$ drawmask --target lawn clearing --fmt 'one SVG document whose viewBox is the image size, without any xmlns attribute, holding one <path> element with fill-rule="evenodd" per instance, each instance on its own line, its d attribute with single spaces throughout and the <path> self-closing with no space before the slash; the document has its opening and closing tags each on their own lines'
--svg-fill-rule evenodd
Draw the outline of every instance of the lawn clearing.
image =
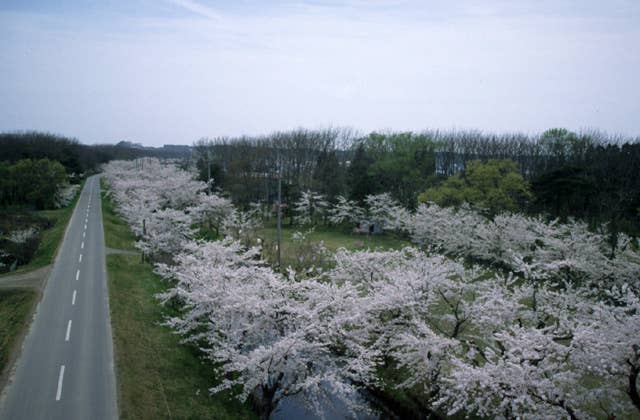
<svg viewBox="0 0 640 420">
<path fill-rule="evenodd" d="M 412 246 L 408 239 L 403 238 L 391 233 L 385 233 L 381 235 L 365 235 L 357 234 L 345 229 L 324 226 L 322 227 L 316 227 L 313 232 L 308 235 L 309 243 L 318 243 L 322 242 L 327 249 L 333 252 L 340 248 L 345 248 L 351 250 L 380 249 L 400 249 L 407 246 Z M 292 240 L 293 233 L 298 232 L 305 232 L 309 228 L 295 227 L 282 227 L 281 238 L 281 258 L 283 267 L 291 266 L 296 267 L 296 249 L 299 245 Z M 277 230 L 275 226 L 267 226 L 257 231 L 257 237 L 263 239 L 265 249 L 275 249 L 275 245 L 277 238 Z M 265 256 L 273 265 L 276 261 L 271 261 L 273 252 L 266 252 Z"/>
</svg>

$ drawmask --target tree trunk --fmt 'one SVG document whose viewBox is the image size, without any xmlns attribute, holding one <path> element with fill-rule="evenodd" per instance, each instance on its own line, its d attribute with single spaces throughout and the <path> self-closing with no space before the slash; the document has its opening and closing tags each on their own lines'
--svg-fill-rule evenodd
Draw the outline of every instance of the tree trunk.
<svg viewBox="0 0 640 420">
<path fill-rule="evenodd" d="M 268 420 L 271 414 L 275 408 L 274 399 L 275 393 L 277 389 L 276 387 L 258 386 L 252 394 L 252 400 L 253 406 L 261 420 Z"/>
<path fill-rule="evenodd" d="M 627 392 L 634 406 L 640 411 L 640 396 L 638 390 L 637 383 L 638 377 L 640 373 L 640 367 L 632 366 L 629 376 L 629 382 Z"/>
</svg>

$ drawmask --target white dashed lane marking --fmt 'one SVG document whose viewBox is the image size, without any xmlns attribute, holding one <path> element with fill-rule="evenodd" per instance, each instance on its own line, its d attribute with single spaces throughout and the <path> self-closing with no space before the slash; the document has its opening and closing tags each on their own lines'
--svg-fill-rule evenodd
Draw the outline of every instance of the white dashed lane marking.
<svg viewBox="0 0 640 420">
<path fill-rule="evenodd" d="M 65 341 L 68 342 L 70 338 L 71 327 L 72 325 L 72 320 L 69 320 L 68 323 L 65 336 Z"/>
<path fill-rule="evenodd" d="M 60 401 L 62 392 L 63 380 L 64 376 L 65 366 L 61 364 L 58 381 L 57 388 L 56 397 L 56 401 Z"/>
</svg>

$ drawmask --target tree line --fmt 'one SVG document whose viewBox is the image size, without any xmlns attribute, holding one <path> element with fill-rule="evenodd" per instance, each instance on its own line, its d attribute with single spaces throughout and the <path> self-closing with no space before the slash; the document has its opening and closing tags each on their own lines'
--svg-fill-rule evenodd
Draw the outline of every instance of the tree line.
<svg viewBox="0 0 640 420">
<path fill-rule="evenodd" d="M 368 194 L 391 191 L 403 204 L 416 204 L 417 193 L 425 185 L 425 181 L 435 170 L 435 144 L 422 134 L 402 133 L 388 135 L 373 133 L 364 139 L 351 129 L 332 128 L 323 130 L 300 129 L 256 137 L 202 139 L 195 143 L 195 155 L 200 179 L 205 181 L 211 178 L 217 186 L 229 193 L 237 203 L 243 206 L 256 201 L 272 202 L 277 195 L 278 179 L 282 180 L 283 202 L 293 202 L 303 191 L 312 190 L 326 196 L 332 203 L 340 195 L 363 201 Z"/>
<path fill-rule="evenodd" d="M 83 145 L 78 140 L 54 134 L 28 131 L 22 132 L 0 133 L 0 208 L 11 206 L 27 206 L 42 209 L 53 208 L 65 201 L 63 185 L 69 182 L 77 182 L 83 174 L 95 172 L 100 165 L 115 159 L 134 159 L 143 156 L 156 156 L 170 158 L 183 154 L 169 150 L 132 147 L 132 143 L 124 142 L 114 145 Z"/>
<path fill-rule="evenodd" d="M 576 133 L 563 129 L 550 129 L 539 135 L 511 134 L 486 134 L 475 131 L 441 131 L 372 133 L 363 135 L 349 129 L 332 128 L 323 130 L 300 129 L 253 137 L 201 139 L 193 146 L 200 180 L 213 179 L 215 185 L 227 191 L 237 204 L 244 207 L 255 201 L 273 203 L 277 198 L 278 178 L 282 180 L 283 203 L 294 203 L 306 189 L 318 192 L 334 203 L 340 195 L 363 204 L 365 196 L 388 192 L 406 208 L 415 209 L 425 191 L 439 187 L 455 174 L 465 182 L 470 170 L 480 173 L 478 163 L 487 164 L 491 161 L 511 161 L 500 165 L 514 168 L 508 172 L 520 174 L 526 188 L 517 200 L 517 209 L 512 206 L 498 207 L 495 211 L 515 210 L 561 218 L 579 217 L 594 225 L 608 223 L 615 231 L 622 230 L 635 234 L 639 234 L 640 184 L 640 144 L 637 139 L 609 136 L 598 131 Z"/>
<path fill-rule="evenodd" d="M 161 158 L 170 158 L 183 157 L 185 153 L 172 150 L 159 148 L 152 148 L 132 147 L 132 143 L 124 141 L 114 145 L 108 144 L 84 145 L 76 139 L 50 133 L 31 131 L 23 132 L 14 132 L 0 133 L 0 161 L 15 162 L 24 159 L 47 159 L 61 163 L 68 174 L 79 174 L 96 170 L 100 165 L 116 159 L 134 159 L 145 156 L 153 156 Z"/>
</svg>

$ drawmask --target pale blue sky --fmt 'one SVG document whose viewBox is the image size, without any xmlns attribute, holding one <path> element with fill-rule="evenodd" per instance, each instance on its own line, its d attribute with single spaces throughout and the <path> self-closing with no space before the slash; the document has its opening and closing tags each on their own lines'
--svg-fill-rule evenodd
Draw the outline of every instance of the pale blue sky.
<svg viewBox="0 0 640 420">
<path fill-rule="evenodd" d="M 274 1 L 137 0 L 51 1 L 0 0 L 0 131 L 39 129 L 72 136 L 86 143 L 132 140 L 155 146 L 167 143 L 189 144 L 202 137 L 264 133 L 297 127 L 348 126 L 361 130 L 478 129 L 489 132 L 518 131 L 532 133 L 559 126 L 575 130 L 593 128 L 630 136 L 640 136 L 640 2 L 632 0 L 600 1 L 418 1 L 414 0 Z"/>
</svg>

